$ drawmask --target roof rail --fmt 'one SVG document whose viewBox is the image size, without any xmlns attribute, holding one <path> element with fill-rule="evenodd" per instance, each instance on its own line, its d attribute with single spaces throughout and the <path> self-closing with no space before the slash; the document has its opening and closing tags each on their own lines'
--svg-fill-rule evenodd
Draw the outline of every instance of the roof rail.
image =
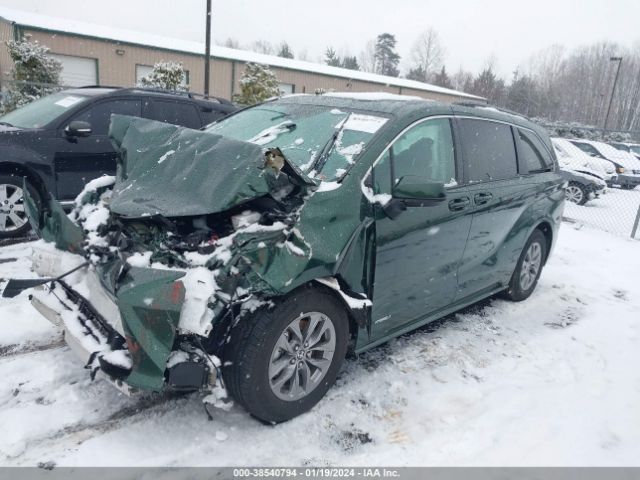
<svg viewBox="0 0 640 480">
<path fill-rule="evenodd" d="M 217 101 L 221 103 L 232 103 L 227 100 L 218 97 L 212 96 L 206 97 L 202 94 L 189 91 L 175 90 L 165 89 L 154 87 L 134 86 L 136 87 L 124 87 L 120 90 L 129 91 L 144 91 L 154 93 L 159 93 L 173 95 L 180 95 L 185 96 L 189 98 L 196 99 L 200 99 L 206 101 L 210 98 Z"/>
<path fill-rule="evenodd" d="M 122 92 L 133 91 L 144 91 L 154 93 L 159 93 L 171 95 L 180 95 L 197 100 L 200 99 L 204 101 L 211 99 L 215 100 L 223 104 L 233 104 L 230 101 L 220 97 L 212 96 L 206 97 L 202 94 L 186 91 L 174 90 L 151 87 L 141 87 L 137 86 L 131 87 L 114 86 L 100 85 L 85 85 L 78 87 L 72 87 L 80 89 L 101 88 L 112 89 Z"/>
<path fill-rule="evenodd" d="M 521 113 L 501 107 L 489 104 L 470 101 L 464 101 L 460 102 L 455 102 L 452 104 L 459 106 L 471 108 L 478 108 L 493 109 L 498 111 L 504 113 L 512 115 L 519 116 L 528 120 L 529 118 L 525 115 Z"/>
<path fill-rule="evenodd" d="M 72 87 L 67 87 L 65 88 L 82 89 L 97 88 L 116 89 L 120 89 L 124 88 L 119 86 L 101 85 L 82 85 L 84 86 Z"/>
</svg>

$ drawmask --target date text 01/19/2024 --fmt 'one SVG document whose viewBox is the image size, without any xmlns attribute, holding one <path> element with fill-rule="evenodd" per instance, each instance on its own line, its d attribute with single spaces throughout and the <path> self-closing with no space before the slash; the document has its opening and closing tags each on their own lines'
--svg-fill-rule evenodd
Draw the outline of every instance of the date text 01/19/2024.
<svg viewBox="0 0 640 480">
<path fill-rule="evenodd" d="M 399 478 L 400 474 L 398 470 L 394 469 L 380 468 L 351 468 L 327 467 L 315 468 L 311 467 L 303 468 L 297 468 L 242 468 L 233 470 L 233 477 L 236 478 L 333 478 Z"/>
</svg>

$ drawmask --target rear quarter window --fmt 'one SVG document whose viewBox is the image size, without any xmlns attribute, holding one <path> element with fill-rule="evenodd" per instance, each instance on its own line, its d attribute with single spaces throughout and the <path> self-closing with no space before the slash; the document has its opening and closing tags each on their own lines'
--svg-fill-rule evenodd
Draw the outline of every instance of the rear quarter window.
<svg viewBox="0 0 640 480">
<path fill-rule="evenodd" d="M 521 168 L 530 173 L 537 173 L 546 172 L 552 170 L 553 162 L 547 150 L 537 136 L 532 132 L 517 128 L 518 154 Z"/>
<path fill-rule="evenodd" d="M 515 145 L 510 125 L 487 120 L 465 119 L 458 119 L 467 183 L 473 183 L 509 179 L 517 176 L 518 172 Z"/>
</svg>

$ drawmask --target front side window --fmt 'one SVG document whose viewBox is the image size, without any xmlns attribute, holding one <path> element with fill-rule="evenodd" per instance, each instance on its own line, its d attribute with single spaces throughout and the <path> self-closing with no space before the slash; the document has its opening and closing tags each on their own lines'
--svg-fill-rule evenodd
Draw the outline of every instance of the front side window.
<svg viewBox="0 0 640 480">
<path fill-rule="evenodd" d="M 455 155 L 450 119 L 433 119 L 421 123 L 411 128 L 395 141 L 390 150 L 392 161 L 394 182 L 397 183 L 403 176 L 416 176 L 432 182 L 439 182 L 450 184 L 455 181 Z"/>
<path fill-rule="evenodd" d="M 140 117 L 141 115 L 141 101 L 137 100 L 122 99 L 103 102 L 93 105 L 73 118 L 73 120 L 88 122 L 91 126 L 93 135 L 107 135 L 112 114 L 126 115 Z"/>
<path fill-rule="evenodd" d="M 546 152 L 543 145 L 534 133 L 517 128 L 518 140 L 518 153 L 521 166 L 527 168 L 529 173 L 538 173 L 548 171 L 551 169 L 552 162 L 544 152 Z"/>
<path fill-rule="evenodd" d="M 517 162 L 513 134 L 509 125 L 492 121 L 471 119 L 460 119 L 459 123 L 461 127 L 461 139 L 467 173 L 467 181 L 471 183 L 509 179 L 517 176 Z"/>
</svg>

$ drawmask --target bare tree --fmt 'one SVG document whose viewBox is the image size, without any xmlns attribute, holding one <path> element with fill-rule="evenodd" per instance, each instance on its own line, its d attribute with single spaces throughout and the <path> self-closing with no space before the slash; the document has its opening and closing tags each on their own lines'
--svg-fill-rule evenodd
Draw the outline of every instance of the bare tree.
<svg viewBox="0 0 640 480">
<path fill-rule="evenodd" d="M 462 91 L 467 92 L 472 88 L 473 82 L 474 77 L 472 73 L 467 71 L 460 67 L 458 71 L 453 75 L 451 79 L 452 85 L 454 89 Z"/>
<path fill-rule="evenodd" d="M 376 42 L 373 38 L 372 40 L 367 41 L 364 48 L 358 56 L 358 60 L 361 70 L 374 73 L 376 69 L 375 48 Z"/>
<path fill-rule="evenodd" d="M 433 27 L 430 27 L 422 32 L 415 41 L 411 49 L 410 56 L 412 64 L 411 70 L 425 76 L 420 80 L 425 81 L 429 81 L 442 66 L 444 54 L 444 49 L 441 43 L 439 35 Z"/>
<path fill-rule="evenodd" d="M 308 51 L 305 47 L 304 49 L 298 51 L 298 59 L 300 60 L 307 61 L 309 60 L 309 56 Z"/>
<path fill-rule="evenodd" d="M 269 41 L 263 40 L 257 40 L 252 43 L 249 47 L 249 49 L 255 52 L 264 54 L 273 55 L 276 50 L 273 45 Z"/>
<path fill-rule="evenodd" d="M 241 49 L 240 43 L 237 39 L 230 37 L 224 41 L 221 45 L 228 48 L 239 49 Z"/>
</svg>

